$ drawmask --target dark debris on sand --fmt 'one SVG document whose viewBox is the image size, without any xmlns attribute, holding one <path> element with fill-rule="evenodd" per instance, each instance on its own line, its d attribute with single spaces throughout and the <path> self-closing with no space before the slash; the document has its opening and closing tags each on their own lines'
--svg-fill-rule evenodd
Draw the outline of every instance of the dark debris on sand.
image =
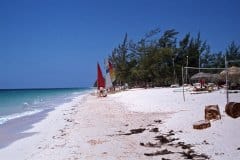
<svg viewBox="0 0 240 160">
<path fill-rule="evenodd" d="M 138 134 L 143 132 L 147 129 L 143 128 L 138 128 L 140 129 L 131 129 L 129 133 L 125 133 L 119 134 L 117 135 L 127 135 Z"/>
<path fill-rule="evenodd" d="M 154 120 L 155 123 L 162 123 L 162 120 Z"/>
<path fill-rule="evenodd" d="M 240 147 L 238 147 L 237 150 L 240 150 Z"/>
<path fill-rule="evenodd" d="M 202 143 L 202 144 L 209 145 L 209 144 L 205 139 Z"/>
<path fill-rule="evenodd" d="M 194 146 L 190 144 L 186 144 L 183 142 L 178 142 L 176 145 L 176 147 L 181 147 L 183 149 L 190 149 Z"/>
<path fill-rule="evenodd" d="M 160 141 L 161 144 L 169 143 L 175 141 L 176 140 L 180 140 L 177 138 L 167 138 L 167 136 L 159 135 L 160 136 L 156 136 L 155 139 L 156 140 Z"/>
<path fill-rule="evenodd" d="M 178 153 L 182 154 L 183 157 L 187 159 L 197 159 L 195 158 L 203 160 L 208 159 L 210 158 L 206 155 L 204 154 L 196 154 L 194 150 L 191 149 L 189 150 L 186 152 L 187 151 L 180 152 Z"/>
<path fill-rule="evenodd" d="M 160 160 L 170 160 L 172 159 L 163 158 Z"/>
<path fill-rule="evenodd" d="M 163 150 L 159 151 L 158 151 L 151 153 L 144 153 L 145 156 L 155 156 L 162 155 L 171 154 L 175 153 L 166 149 Z"/>
<path fill-rule="evenodd" d="M 140 128 L 138 129 L 133 129 L 129 131 L 133 134 L 136 134 L 141 133 L 147 129 L 143 128 Z"/>
<path fill-rule="evenodd" d="M 159 129 L 157 128 L 153 128 L 148 131 L 150 132 L 159 132 Z"/>
<path fill-rule="evenodd" d="M 162 144 L 161 146 L 161 143 L 153 143 L 149 142 L 145 144 L 144 143 L 140 143 L 141 146 L 148 147 L 157 148 L 161 148 Z"/>
<path fill-rule="evenodd" d="M 160 148 L 163 146 L 170 146 L 178 148 L 180 147 L 182 150 L 182 152 L 173 152 L 166 149 L 164 149 L 164 150 L 151 153 L 144 153 L 145 156 L 156 156 L 160 155 L 177 153 L 183 155 L 181 156 L 187 159 L 198 159 L 205 160 L 210 158 L 207 155 L 203 154 L 198 154 L 192 149 L 193 145 L 189 144 L 185 144 L 184 142 L 174 142 L 180 139 L 171 137 L 174 136 L 176 132 L 175 132 L 172 130 L 170 130 L 170 131 L 164 134 L 161 134 L 154 137 L 154 140 L 158 142 L 154 143 L 150 143 L 152 142 L 145 143 L 141 142 L 140 145 L 146 147 L 156 148 Z M 208 144 L 206 140 L 204 143 L 207 144 Z M 151 131 L 150 129 L 149 133 Z M 180 130 L 179 132 L 181 133 Z"/>
<path fill-rule="evenodd" d="M 155 142 L 148 142 L 146 143 L 142 142 L 141 141 L 140 146 L 152 148 L 157 148 L 159 149 L 163 147 L 174 147 L 178 148 L 178 151 L 173 152 L 173 151 L 166 149 L 166 148 L 162 150 L 150 153 L 144 153 L 145 156 L 156 156 L 170 154 L 181 154 L 179 155 L 186 159 L 192 159 L 205 160 L 210 158 L 207 155 L 203 154 L 198 154 L 192 149 L 193 145 L 189 144 L 185 144 L 184 142 L 178 142 L 179 138 L 174 138 L 173 136 L 177 133 L 183 133 L 183 131 L 177 131 L 171 130 L 166 133 L 160 133 L 159 128 L 156 127 L 151 129 L 148 129 L 140 126 L 140 128 L 136 129 L 131 129 L 129 132 L 125 133 L 121 131 L 117 131 L 120 133 L 115 135 L 109 135 L 112 136 L 118 136 L 127 135 L 138 134 L 142 133 L 147 130 L 150 132 L 154 132 L 159 135 L 154 137 Z M 162 123 L 162 121 L 160 120 L 156 120 L 153 122 L 158 123 Z M 202 144 L 210 144 L 206 141 L 203 141 Z M 162 158 L 162 160 L 168 160 L 170 159 Z M 240 147 L 236 149 L 240 151 Z M 147 125 L 150 126 L 155 126 L 153 125 Z M 180 152 L 179 150 L 180 148 Z"/>
</svg>

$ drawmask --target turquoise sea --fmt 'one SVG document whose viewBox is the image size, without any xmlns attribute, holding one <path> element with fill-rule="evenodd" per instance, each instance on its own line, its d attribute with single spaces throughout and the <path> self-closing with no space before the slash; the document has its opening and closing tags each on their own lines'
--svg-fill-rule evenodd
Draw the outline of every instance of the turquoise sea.
<svg viewBox="0 0 240 160">
<path fill-rule="evenodd" d="M 4 90 L 0 90 L 0 126 L 8 121 L 27 116 L 33 115 L 44 111 L 53 109 L 61 104 L 71 101 L 73 98 L 83 94 L 91 90 L 89 89 L 91 88 L 65 88 L 63 89 L 16 89 Z"/>
</svg>

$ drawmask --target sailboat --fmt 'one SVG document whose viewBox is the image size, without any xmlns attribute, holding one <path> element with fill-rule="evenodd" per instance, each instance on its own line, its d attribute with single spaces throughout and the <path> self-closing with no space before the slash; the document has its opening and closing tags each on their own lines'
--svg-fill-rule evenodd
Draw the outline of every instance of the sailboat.
<svg viewBox="0 0 240 160">
<path fill-rule="evenodd" d="M 115 74 L 115 72 L 111 63 L 107 58 L 105 61 L 106 76 L 105 77 L 105 86 L 106 90 L 111 92 L 115 90 L 113 83 L 116 79 Z"/>
<path fill-rule="evenodd" d="M 105 67 L 106 71 L 105 80 L 105 86 L 106 90 L 110 90 L 113 86 L 110 73 L 109 62 L 108 60 L 105 60 Z"/>
<path fill-rule="evenodd" d="M 105 88 L 105 80 L 102 73 L 99 63 L 97 63 L 97 83 L 98 93 L 100 94 L 97 94 L 101 97 L 106 97 L 107 95 Z"/>
</svg>

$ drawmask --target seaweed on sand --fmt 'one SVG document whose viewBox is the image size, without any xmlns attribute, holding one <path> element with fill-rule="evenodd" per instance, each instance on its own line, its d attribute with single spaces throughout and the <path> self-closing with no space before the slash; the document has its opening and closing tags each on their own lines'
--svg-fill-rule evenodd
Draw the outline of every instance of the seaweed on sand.
<svg viewBox="0 0 240 160">
<path fill-rule="evenodd" d="M 165 150 L 158 151 L 151 153 L 144 153 L 145 156 L 154 156 L 163 155 L 175 153 L 166 149 L 163 149 Z"/>
</svg>

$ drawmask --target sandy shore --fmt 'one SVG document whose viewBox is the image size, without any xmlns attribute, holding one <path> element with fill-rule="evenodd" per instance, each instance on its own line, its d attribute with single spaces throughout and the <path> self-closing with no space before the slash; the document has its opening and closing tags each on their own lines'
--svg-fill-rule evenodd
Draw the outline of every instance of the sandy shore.
<svg viewBox="0 0 240 160">
<path fill-rule="evenodd" d="M 106 98 L 100 98 L 88 94 L 77 98 L 70 103 L 57 107 L 55 111 L 50 112 L 47 118 L 38 123 L 31 129 L 24 132 L 33 135 L 22 139 L 21 139 L 0 150 L 0 157 L 6 160 L 16 159 L 27 160 L 43 159 L 48 160 L 105 159 L 184 159 L 188 158 L 197 159 L 236 159 L 240 157 L 240 140 L 236 137 L 240 135 L 240 118 L 234 119 L 230 118 L 223 113 L 224 103 L 224 94 L 219 92 L 201 95 L 192 95 L 188 94 L 184 103 L 182 99 L 182 93 L 177 92 L 173 92 L 173 89 L 158 89 L 150 89 L 146 90 L 140 89 L 128 91 L 110 95 Z M 212 122 L 212 127 L 201 131 L 192 130 L 192 122 L 203 119 L 204 105 L 209 104 L 218 103 L 224 116 L 221 121 Z M 234 100 L 239 99 L 239 94 L 230 97 Z"/>
</svg>

